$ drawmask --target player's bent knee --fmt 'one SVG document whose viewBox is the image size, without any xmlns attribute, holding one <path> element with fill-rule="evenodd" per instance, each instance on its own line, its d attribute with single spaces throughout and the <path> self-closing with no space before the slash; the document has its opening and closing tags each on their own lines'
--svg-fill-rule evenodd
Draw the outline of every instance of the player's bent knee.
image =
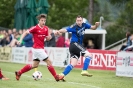
<svg viewBox="0 0 133 88">
<path fill-rule="evenodd" d="M 85 51 L 84 57 L 88 57 L 88 56 L 92 58 L 92 54 L 87 51 Z"/>
<path fill-rule="evenodd" d="M 74 58 L 78 60 L 80 58 L 76 55 L 74 55 L 70 57 L 72 58 L 70 59 Z"/>
</svg>

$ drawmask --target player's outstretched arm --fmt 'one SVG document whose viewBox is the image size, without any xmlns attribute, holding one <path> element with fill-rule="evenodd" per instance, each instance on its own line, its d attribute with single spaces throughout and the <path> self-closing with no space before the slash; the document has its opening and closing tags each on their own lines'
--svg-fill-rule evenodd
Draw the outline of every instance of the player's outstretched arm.
<svg viewBox="0 0 133 88">
<path fill-rule="evenodd" d="M 59 31 L 60 33 L 64 33 L 68 31 L 65 29 L 60 29 Z"/>
<path fill-rule="evenodd" d="M 59 35 L 60 33 L 64 33 L 68 31 L 65 29 L 59 29 L 61 30 L 56 30 L 54 33 L 55 35 Z"/>
<path fill-rule="evenodd" d="M 29 31 L 28 30 L 24 32 L 20 38 L 20 40 L 16 43 L 19 45 L 20 45 L 24 37 L 28 34 L 29 34 Z"/>
<path fill-rule="evenodd" d="M 49 30 L 48 31 L 48 36 L 46 36 L 46 41 L 48 41 L 52 39 L 51 33 L 53 32 Z"/>
<path fill-rule="evenodd" d="M 100 22 L 95 22 L 95 25 L 91 26 L 91 29 L 96 30 L 97 28 L 100 24 Z"/>
</svg>

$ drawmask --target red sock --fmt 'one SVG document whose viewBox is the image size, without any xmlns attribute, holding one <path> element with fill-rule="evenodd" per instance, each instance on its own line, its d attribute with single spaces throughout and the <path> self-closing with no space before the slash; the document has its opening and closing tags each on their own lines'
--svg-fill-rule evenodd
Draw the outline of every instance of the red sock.
<svg viewBox="0 0 133 88">
<path fill-rule="evenodd" d="M 0 70 L 0 78 L 2 78 L 3 77 L 1 69 Z"/>
<path fill-rule="evenodd" d="M 48 69 L 55 79 L 56 74 L 55 70 L 53 66 L 47 66 Z"/>
<path fill-rule="evenodd" d="M 19 69 L 19 74 L 22 74 L 32 69 L 32 65 L 28 64 L 25 66 L 20 70 Z"/>
</svg>

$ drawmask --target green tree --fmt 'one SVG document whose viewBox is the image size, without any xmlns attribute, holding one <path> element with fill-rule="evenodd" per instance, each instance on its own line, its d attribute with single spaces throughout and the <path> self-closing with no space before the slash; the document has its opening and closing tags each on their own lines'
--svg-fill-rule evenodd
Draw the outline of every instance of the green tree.
<svg viewBox="0 0 133 88">
<path fill-rule="evenodd" d="M 73 24 L 75 21 L 75 17 L 80 14 L 81 15 L 85 18 L 89 17 L 88 16 L 89 10 L 88 11 L 89 4 L 88 0 L 81 0 L 83 1 L 79 0 L 48 0 L 50 5 L 49 11 L 48 14 L 47 25 L 52 28 L 59 29 L 66 26 Z M 5 0 L 0 0 L 0 22 L 1 26 L 9 28 L 13 28 L 14 24 L 13 26 L 14 20 L 14 5 L 16 4 L 16 0 L 9 0 L 11 1 Z M 95 19 L 95 17 L 97 14 L 98 13 L 94 14 L 94 17 L 95 21 L 98 21 L 99 19 L 99 17 L 98 17 Z M 96 0 L 95 0 L 94 4 L 98 1 Z M 98 6 L 97 7 L 98 9 Z"/>
<path fill-rule="evenodd" d="M 48 16 L 47 25 L 53 28 L 59 29 L 66 26 L 73 24 L 75 21 L 75 17 L 79 14 L 81 14 L 83 17 L 87 18 L 88 10 L 88 4 L 89 6 L 88 0 L 81 0 L 83 1 L 77 0 L 49 0 L 49 2 L 50 6 Z"/>
<path fill-rule="evenodd" d="M 14 6 L 16 2 L 16 0 L 0 0 L 0 26 L 8 28 L 13 28 L 14 16 Z"/>
<path fill-rule="evenodd" d="M 114 25 L 112 25 L 107 28 L 107 31 L 108 35 L 107 33 L 106 44 L 108 45 L 113 43 L 123 38 L 125 38 L 125 34 L 127 31 L 131 31 L 129 32 L 133 33 L 133 29 L 132 31 L 133 25 L 132 26 L 133 21 L 132 18 L 133 20 L 133 9 L 132 4 L 133 6 L 133 0 L 110 0 L 111 4 L 112 4 L 119 8 L 120 7 L 124 4 L 125 9 L 124 7 L 124 9 L 120 11 L 120 14 L 118 18 L 114 23 Z"/>
</svg>

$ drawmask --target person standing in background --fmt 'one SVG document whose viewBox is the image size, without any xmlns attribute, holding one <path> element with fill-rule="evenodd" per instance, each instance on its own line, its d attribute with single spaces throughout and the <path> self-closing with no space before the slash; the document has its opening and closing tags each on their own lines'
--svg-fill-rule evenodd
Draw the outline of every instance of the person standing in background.
<svg viewBox="0 0 133 88">
<path fill-rule="evenodd" d="M 51 35 L 52 38 L 48 41 L 45 41 L 45 47 L 55 47 L 56 45 L 55 35 L 54 34 L 52 29 L 49 30 L 49 31 Z"/>
<path fill-rule="evenodd" d="M 56 47 L 65 47 L 65 39 L 62 35 L 62 33 L 59 33 L 59 36 L 56 42 Z"/>
</svg>

